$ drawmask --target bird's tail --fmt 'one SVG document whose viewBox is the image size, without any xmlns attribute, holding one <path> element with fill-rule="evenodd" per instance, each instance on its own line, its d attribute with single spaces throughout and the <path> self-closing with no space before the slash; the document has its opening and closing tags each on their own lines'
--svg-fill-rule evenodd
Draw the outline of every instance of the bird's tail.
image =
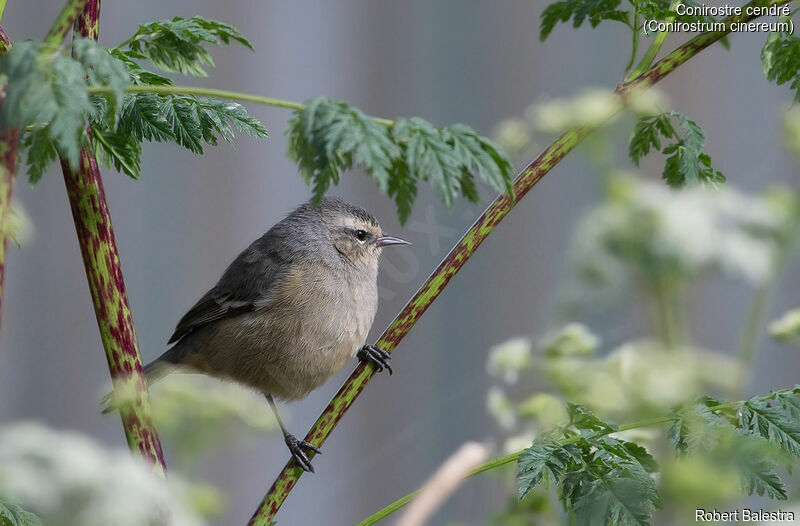
<svg viewBox="0 0 800 526">
<path fill-rule="evenodd" d="M 185 353 L 180 343 L 178 343 L 164 353 L 158 358 L 150 362 L 144 366 L 143 370 L 148 387 L 152 386 L 157 381 L 174 371 L 175 365 L 179 363 Z M 119 409 L 121 400 L 115 400 L 115 392 L 111 392 L 104 396 L 101 402 L 103 415 Z"/>
</svg>

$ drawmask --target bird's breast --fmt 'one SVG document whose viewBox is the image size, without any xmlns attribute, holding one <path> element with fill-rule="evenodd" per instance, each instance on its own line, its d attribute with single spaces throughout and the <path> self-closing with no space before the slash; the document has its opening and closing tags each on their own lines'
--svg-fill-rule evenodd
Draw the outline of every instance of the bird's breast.
<svg viewBox="0 0 800 526">
<path fill-rule="evenodd" d="M 320 265 L 309 265 L 296 268 L 289 272 L 261 318 L 265 324 L 265 331 L 279 336 L 285 347 L 275 350 L 281 355 L 280 366 L 283 375 L 292 376 L 297 390 L 310 392 L 333 376 L 363 345 L 373 322 L 377 307 L 378 296 L 375 276 L 362 276 L 346 273 L 338 273 L 331 269 Z M 275 341 L 274 337 L 267 340 Z"/>
</svg>

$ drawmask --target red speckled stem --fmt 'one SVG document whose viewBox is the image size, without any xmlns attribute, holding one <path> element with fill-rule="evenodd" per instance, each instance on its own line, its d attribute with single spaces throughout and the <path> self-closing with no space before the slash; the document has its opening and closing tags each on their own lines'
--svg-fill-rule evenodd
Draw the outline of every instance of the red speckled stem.
<svg viewBox="0 0 800 526">
<path fill-rule="evenodd" d="M 510 211 L 527 194 L 530 189 L 587 136 L 591 129 L 584 126 L 577 126 L 562 135 L 519 174 L 514 181 L 515 203 L 511 202 L 506 194 L 498 196 L 455 246 L 398 315 L 379 339 L 378 344 L 388 352 L 392 351 L 486 238 Z M 356 399 L 374 373 L 374 366 L 361 363 L 355 370 L 333 398 L 304 439 L 317 446 L 322 445 L 330 433 Z M 617 87 L 616 92 L 623 99 L 637 89 L 643 89 L 651 86 L 704 49 L 730 32 L 726 31 L 703 33 L 690 40 L 637 77 Z M 268 526 L 304 471 L 291 459 L 285 466 L 249 522 L 249 526 Z M 766 1 L 752 1 L 746 5 L 782 5 L 790 0 Z M 726 24 L 751 20 L 756 17 L 744 15 L 723 20 Z"/>
<path fill-rule="evenodd" d="M 0 27 L 0 55 L 5 55 L 11 47 L 11 43 L 10 39 L 4 30 Z"/>
<path fill-rule="evenodd" d="M 10 206 L 14 177 L 16 170 L 16 163 L 18 155 L 18 129 L 7 129 L 0 131 L 0 254 L 0 307 L 2 304 L 6 263 L 7 239 L 10 228 Z"/>
<path fill-rule="evenodd" d="M 96 157 L 90 149 L 82 148 L 78 170 L 73 172 L 66 161 L 61 161 L 67 191 L 93 302 L 98 325 L 115 391 L 133 394 L 119 409 L 129 447 L 140 454 L 152 464 L 154 472 L 165 476 L 166 470 L 159 439 L 150 417 L 149 399 L 123 278 L 109 211 Z M 75 30 L 85 37 L 97 39 L 100 0 L 88 0 L 85 8 L 75 22 Z M 91 128 L 88 132 L 91 141 Z"/>
<path fill-rule="evenodd" d="M 16 170 L 16 163 L 18 155 L 18 130 L 14 128 L 0 131 L 0 308 L 2 305 L 4 280 L 6 265 L 7 235 L 10 227 L 10 206 L 13 184 L 13 180 Z M 4 30 L 0 27 L 0 55 L 4 54 L 11 48 L 11 42 Z"/>
<path fill-rule="evenodd" d="M 75 20 L 84 10 L 87 0 L 69 0 L 59 14 L 45 38 L 45 43 L 55 46 L 59 46 L 72 27 Z M 97 8 L 99 11 L 99 3 Z"/>
</svg>

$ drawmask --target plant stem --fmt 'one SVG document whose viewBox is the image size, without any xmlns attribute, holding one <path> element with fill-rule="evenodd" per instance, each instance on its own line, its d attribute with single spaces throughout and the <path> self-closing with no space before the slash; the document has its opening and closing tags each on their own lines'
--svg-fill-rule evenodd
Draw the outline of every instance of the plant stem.
<svg viewBox="0 0 800 526">
<path fill-rule="evenodd" d="M 7 2 L 7 0 L 0 0 L 0 21 L 2 21 L 2 19 L 5 9 Z"/>
<path fill-rule="evenodd" d="M 459 241 L 389 326 L 378 341 L 378 345 L 391 352 L 408 332 L 485 239 L 530 189 L 587 136 L 591 130 L 582 124 L 567 131 L 516 176 L 513 187 L 516 199 L 512 202 L 506 194 L 500 194 Z M 730 32 L 727 25 L 725 31 L 704 33 L 696 36 L 635 78 L 617 86 L 616 93 L 623 99 L 637 90 L 650 87 L 707 47 Z M 305 440 L 319 447 L 348 410 L 374 373 L 374 367 L 362 363 L 355 370 L 333 398 L 306 436 Z M 268 526 L 304 471 L 291 459 L 276 479 L 249 522 L 249 526 Z M 757 17 L 746 14 L 744 8 L 741 16 L 729 16 L 724 22 L 745 22 Z M 790 0 L 778 0 L 770 3 L 778 5 L 786 3 Z M 748 6 L 762 3 L 754 0 Z"/>
<path fill-rule="evenodd" d="M 115 391 L 132 395 L 123 397 L 125 402 L 121 404 L 120 413 L 129 447 L 151 463 L 156 474 L 165 476 L 166 469 L 159 439 L 150 417 L 149 399 L 123 278 L 110 215 L 96 158 L 92 149 L 85 147 L 81 149 L 79 168 L 73 171 L 66 160 L 61 160 L 65 183 L 100 333 Z M 89 0 L 75 24 L 75 30 L 84 37 L 97 39 L 99 18 L 100 0 Z M 87 127 L 87 132 L 91 146 L 91 127 Z"/>
<path fill-rule="evenodd" d="M 639 14 L 639 2 L 635 0 L 634 5 L 632 32 L 632 44 L 631 53 L 628 64 L 627 64 L 625 69 L 626 73 L 630 71 L 633 66 L 637 53 L 638 44 L 639 38 L 639 30 L 638 26 Z"/>
<path fill-rule="evenodd" d="M 3 299 L 7 243 L 7 239 L 10 228 L 11 200 L 14 176 L 16 172 L 16 165 L 18 154 L 18 146 L 19 134 L 16 128 L 0 130 L 0 308 Z M 0 55 L 4 55 L 11 47 L 10 39 L 0 27 Z"/>
<path fill-rule="evenodd" d="M 66 4 L 51 27 L 45 38 L 44 42 L 52 47 L 56 47 L 60 46 L 64 38 L 72 27 L 75 20 L 83 10 L 88 0 L 68 0 Z"/>
<path fill-rule="evenodd" d="M 734 386 L 733 394 L 740 397 L 746 392 L 749 373 L 757 353 L 759 336 L 762 332 L 765 323 L 769 305 L 776 292 L 780 277 L 788 264 L 797 244 L 800 233 L 800 218 L 797 211 L 793 211 L 792 225 L 783 235 L 775 251 L 774 258 L 768 277 L 759 286 L 752 301 L 739 339 L 738 356 L 739 377 Z"/>
<path fill-rule="evenodd" d="M 12 45 L 10 39 L 4 30 L 0 27 L 0 55 L 6 54 L 10 49 Z"/>
<path fill-rule="evenodd" d="M 297 102 L 251 94 L 218 89 L 189 86 L 165 86 L 133 85 L 126 87 L 126 92 L 133 93 L 151 93 L 165 95 L 182 95 L 207 96 L 260 104 L 270 106 L 298 110 L 306 108 L 304 104 Z M 111 93 L 111 88 L 104 86 L 90 86 L 87 91 L 91 94 L 100 94 Z M 392 126 L 394 121 L 387 119 L 372 117 L 376 121 L 387 126 Z"/>
<path fill-rule="evenodd" d="M 634 78 L 640 74 L 650 66 L 660 50 L 668 35 L 668 31 L 658 33 L 635 69 L 631 73 L 628 78 Z M 670 5 L 669 10 L 671 11 L 675 11 L 679 0 L 673 0 Z M 670 23 L 674 21 L 675 17 L 673 16 L 665 19 L 665 23 Z"/>
</svg>

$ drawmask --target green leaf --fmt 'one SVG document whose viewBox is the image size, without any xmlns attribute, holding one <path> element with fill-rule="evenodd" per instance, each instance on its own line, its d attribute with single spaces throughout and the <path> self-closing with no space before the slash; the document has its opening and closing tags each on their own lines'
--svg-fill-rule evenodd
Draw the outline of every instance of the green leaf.
<svg viewBox="0 0 800 526">
<path fill-rule="evenodd" d="M 538 439 L 532 446 L 521 453 L 518 462 L 519 500 L 539 484 L 558 484 L 561 499 L 566 510 L 574 514 L 578 524 L 605 525 L 609 524 L 638 525 L 648 524 L 655 508 L 660 506 L 660 499 L 655 482 L 650 473 L 656 473 L 659 467 L 652 456 L 642 446 L 606 435 L 616 427 L 601 421 L 583 408 L 570 404 L 567 409 L 570 414 L 570 426 L 580 430 L 581 435 L 572 435 L 562 443 L 550 438 Z"/>
<path fill-rule="evenodd" d="M 396 159 L 400 157 L 400 148 L 392 141 L 387 127 L 364 114 L 359 110 L 339 101 L 332 101 L 322 97 L 310 100 L 303 110 L 295 111 L 295 117 L 288 123 L 287 132 L 289 136 L 288 156 L 296 162 L 306 182 L 314 184 L 314 199 L 320 199 L 331 183 L 338 184 L 340 172 L 350 169 L 354 164 L 362 166 L 370 176 L 374 178 L 382 192 L 389 193 L 390 172 Z"/>
<path fill-rule="evenodd" d="M 632 442 L 623 441 L 623 446 L 629 455 L 639 463 L 646 472 L 651 473 L 656 473 L 659 469 L 658 464 L 649 452 L 644 447 Z"/>
<path fill-rule="evenodd" d="M 788 415 L 793 420 L 800 421 L 800 386 L 796 386 L 789 392 L 777 392 L 773 395 L 776 401 L 779 405 L 784 414 Z"/>
<path fill-rule="evenodd" d="M 668 429 L 667 438 L 671 446 L 680 453 L 686 453 L 688 446 L 688 435 L 689 431 L 687 427 L 686 422 L 682 415 L 676 415 L 676 419 Z"/>
<path fill-rule="evenodd" d="M 628 12 L 618 9 L 621 0 L 561 0 L 548 5 L 541 14 L 540 33 L 540 40 L 544 41 L 558 23 L 564 23 L 573 18 L 573 27 L 578 28 L 588 19 L 592 27 L 596 27 L 602 20 L 613 20 L 628 24 Z"/>
<path fill-rule="evenodd" d="M 401 223 L 408 219 L 417 191 L 417 181 L 426 181 L 435 189 L 442 200 L 450 208 L 459 195 L 473 202 L 478 202 L 479 196 L 475 181 L 476 176 L 499 191 L 505 191 L 513 197 L 512 178 L 512 166 L 502 151 L 493 142 L 477 135 L 469 126 L 457 125 L 438 128 L 421 118 L 400 119 L 394 123 L 379 121 L 340 101 L 333 101 L 322 97 L 308 101 L 304 109 L 297 111 L 287 127 L 289 157 L 296 162 L 305 181 L 313 186 L 314 199 L 319 199 L 332 184 L 338 184 L 341 173 L 357 165 L 365 169 L 367 175 L 373 178 L 382 192 L 394 198 Z"/>
<path fill-rule="evenodd" d="M 774 465 L 766 459 L 754 457 L 750 457 L 747 468 L 743 470 L 744 480 L 744 490 L 751 495 L 755 493 L 759 495 L 765 495 L 772 499 L 781 500 L 787 500 L 788 497 L 787 492 L 779 476 L 773 471 Z"/>
<path fill-rule="evenodd" d="M 619 462 L 625 462 L 639 467 L 648 473 L 653 473 L 658 471 L 658 464 L 645 448 L 635 443 L 619 439 L 606 435 L 594 437 L 584 437 L 585 443 L 595 448 L 595 453 L 596 459 L 604 463 L 606 467 L 612 469 L 618 467 Z M 615 429 L 613 426 L 608 429 Z M 607 426 L 610 424 L 603 424 Z"/>
<path fill-rule="evenodd" d="M 771 32 L 761 52 L 761 58 L 764 73 L 768 80 L 779 85 L 790 83 L 790 87 L 795 91 L 794 102 L 800 102 L 800 39 L 786 32 Z M 786 21 L 782 16 L 781 21 Z"/>
<path fill-rule="evenodd" d="M 400 223 L 404 225 L 411 213 L 413 203 L 417 194 L 417 188 L 416 181 L 409 173 L 408 165 L 400 161 L 396 161 L 392 169 L 389 184 L 388 195 L 394 198 Z M 465 184 L 462 180 L 462 190 Z"/>
<path fill-rule="evenodd" d="M 143 55 L 128 50 L 114 49 L 109 52 L 124 64 L 133 85 L 174 85 L 172 80 L 144 69 L 137 61 L 139 59 L 146 59 Z"/>
<path fill-rule="evenodd" d="M 7 96 L 0 112 L 0 120 L 4 126 L 13 126 L 23 130 L 22 150 L 27 160 L 29 180 L 34 185 L 58 155 L 63 156 L 73 169 L 78 166 L 81 147 L 88 145 L 86 130 L 88 118 L 102 127 L 113 127 L 124 96 L 124 91 L 130 80 L 125 64 L 91 39 L 76 38 L 72 44 L 73 57 L 40 43 L 22 42 L 14 46 L 9 53 L 0 59 L 0 72 L 8 77 Z M 88 96 L 87 85 L 105 85 L 111 89 L 109 94 Z"/>
<path fill-rule="evenodd" d="M 722 173 L 713 168 L 711 157 L 704 152 L 705 142 L 705 135 L 701 127 L 678 111 L 671 111 L 652 116 L 641 117 L 636 123 L 629 140 L 629 156 L 637 167 L 641 159 L 649 153 L 651 149 L 660 150 L 662 154 L 667 155 L 662 175 L 667 184 L 674 187 L 700 183 L 713 184 L 723 183 L 725 179 Z M 681 134 L 676 130 L 671 121 L 673 118 L 677 120 Z M 664 145 L 662 141 L 671 141 Z"/>
<path fill-rule="evenodd" d="M 169 95 L 171 96 L 137 97 L 135 107 L 132 102 L 128 113 L 128 104 L 124 109 L 120 125 L 120 129 L 129 129 L 137 136 L 156 141 L 171 140 L 197 154 L 203 154 L 203 144 L 216 145 L 218 141 L 218 136 L 230 144 L 234 137 L 234 129 L 244 132 L 253 137 L 264 138 L 269 136 L 267 131 L 261 123 L 249 115 L 242 105 L 230 101 L 213 98 L 196 98 L 189 96 Z"/>
<path fill-rule="evenodd" d="M 42 521 L 34 514 L 23 509 L 17 505 L 0 499 L 0 526 L 42 526 Z"/>
<path fill-rule="evenodd" d="M 513 199 L 514 195 L 513 186 L 513 167 L 504 151 L 494 142 L 477 134 L 471 127 L 461 124 L 442 127 L 441 134 L 444 139 L 452 148 L 455 156 L 461 166 L 463 177 L 471 182 L 474 175 L 478 176 L 498 192 L 505 192 Z M 469 199 L 468 193 L 462 184 L 462 194 Z M 478 199 L 476 193 L 474 198 L 470 201 L 477 203 Z"/>
<path fill-rule="evenodd" d="M 138 93 L 127 95 L 123 102 L 121 114 L 117 128 L 119 132 L 130 135 L 140 141 L 144 140 L 160 142 L 177 140 L 172 126 L 166 119 L 163 108 L 166 99 L 154 94 Z"/>
<path fill-rule="evenodd" d="M 788 453 L 796 457 L 800 457 L 800 421 L 793 415 L 794 405 L 788 403 L 772 405 L 758 397 L 754 397 L 745 402 L 739 410 L 738 423 L 739 427 L 761 436 L 769 442 L 778 446 Z"/>
<path fill-rule="evenodd" d="M 73 41 L 72 48 L 74 57 L 80 63 L 87 74 L 90 85 L 110 87 L 112 91 L 107 100 L 111 104 L 111 109 L 108 113 L 113 123 L 119 113 L 122 99 L 125 95 L 125 89 L 130 83 L 130 78 L 126 65 L 116 57 L 112 56 L 107 49 L 101 46 L 92 39 L 84 38 L 77 38 Z"/>
<path fill-rule="evenodd" d="M 211 98 L 198 98 L 197 103 L 200 112 L 207 116 L 213 123 L 214 129 L 226 142 L 231 143 L 234 137 L 232 126 L 239 131 L 256 138 L 268 138 L 269 134 L 265 127 L 256 119 L 250 116 L 242 105 L 234 101 Z"/>
<path fill-rule="evenodd" d="M 205 46 L 209 44 L 220 45 L 235 41 L 252 50 L 252 45 L 235 27 L 221 22 L 196 16 L 188 19 L 176 17 L 171 20 L 156 21 L 140 26 L 136 33 L 127 41 L 114 50 L 119 50 L 127 46 L 130 58 L 148 59 L 158 68 L 167 72 L 174 72 L 203 77 L 208 76 L 204 67 L 214 65 L 213 59 Z"/>
<path fill-rule="evenodd" d="M 603 525 L 612 524 L 616 526 L 649 526 L 651 517 L 659 503 L 655 483 L 647 473 L 637 468 L 620 466 L 605 473 L 590 473 L 595 477 L 589 482 L 583 482 L 578 490 L 570 495 L 571 509 L 575 514 L 578 525 Z"/>
<path fill-rule="evenodd" d="M 22 150 L 27 152 L 26 159 L 26 163 L 28 167 L 29 183 L 33 185 L 39 181 L 44 173 L 50 166 L 54 162 L 58 159 L 58 154 L 52 141 L 49 136 L 47 127 L 36 130 L 32 130 L 24 133 L 21 142 Z"/>
<path fill-rule="evenodd" d="M 134 179 L 139 179 L 141 168 L 141 144 L 135 137 L 122 133 L 111 133 L 99 127 L 94 127 L 93 132 L 94 143 L 97 154 L 108 168 L 112 167 L 119 172 L 123 173 Z"/>
<path fill-rule="evenodd" d="M 84 142 L 84 129 L 86 125 L 86 117 L 94 108 L 87 94 L 85 78 L 87 74 L 81 64 L 66 55 L 34 42 L 22 42 L 14 45 L 8 53 L 0 59 L 0 74 L 4 74 L 8 80 L 7 95 L 0 111 L 0 121 L 3 126 L 25 128 L 45 128 L 48 137 L 73 168 L 77 167 L 81 147 Z"/>
<path fill-rule="evenodd" d="M 734 449 L 727 452 L 730 460 L 741 474 L 744 491 L 749 494 L 765 495 L 772 499 L 787 500 L 787 492 L 780 478 L 774 471 L 776 464 L 774 460 L 774 449 L 772 444 L 754 435 L 740 435 L 733 441 Z"/>
<path fill-rule="evenodd" d="M 446 205 L 450 208 L 458 195 L 460 187 L 461 165 L 455 157 L 455 153 L 436 128 L 421 118 L 399 119 L 393 128 L 392 135 L 395 141 L 403 145 L 405 161 L 409 171 L 419 179 L 430 181 Z"/>
<path fill-rule="evenodd" d="M 705 135 L 703 131 L 695 122 L 690 120 L 684 115 L 678 112 L 672 112 L 677 118 L 680 126 L 684 133 L 682 148 L 683 154 L 679 156 L 680 164 L 679 172 L 683 175 L 683 182 L 696 183 L 700 181 L 700 169 L 699 164 L 705 143 Z M 680 186 L 682 182 L 678 182 L 675 186 Z"/>
<path fill-rule="evenodd" d="M 669 120 L 669 114 L 664 113 L 650 118 L 644 118 L 637 120 L 629 140 L 629 156 L 636 166 L 639 166 L 640 159 L 645 156 L 650 152 L 651 148 L 657 151 L 661 151 L 661 135 L 666 139 L 677 138 L 677 135 Z"/>
<path fill-rule="evenodd" d="M 162 115 L 170 127 L 172 136 L 177 143 L 195 153 L 202 154 L 204 136 L 203 127 L 193 98 L 185 96 L 174 96 L 162 99 Z"/>
<path fill-rule="evenodd" d="M 598 431 L 606 433 L 614 432 L 615 428 L 609 424 L 602 421 L 592 413 L 579 405 L 567 403 L 567 411 L 569 418 L 569 424 L 579 430 L 583 430 Z"/>
<path fill-rule="evenodd" d="M 581 461 L 581 453 L 575 445 L 563 445 L 552 439 L 548 439 L 538 440 L 530 447 L 521 452 L 518 461 L 518 498 L 521 499 L 526 495 L 537 485 L 542 481 L 547 485 L 558 483 L 571 464 Z"/>
<path fill-rule="evenodd" d="M 648 524 L 655 508 L 660 506 L 660 500 L 654 479 L 648 474 L 657 470 L 656 462 L 641 446 L 608 436 L 584 437 L 578 441 L 582 460 L 563 476 L 561 486 L 561 498 L 568 510 L 574 513 L 578 524 L 604 525 L 608 524 L 637 525 Z"/>
</svg>

